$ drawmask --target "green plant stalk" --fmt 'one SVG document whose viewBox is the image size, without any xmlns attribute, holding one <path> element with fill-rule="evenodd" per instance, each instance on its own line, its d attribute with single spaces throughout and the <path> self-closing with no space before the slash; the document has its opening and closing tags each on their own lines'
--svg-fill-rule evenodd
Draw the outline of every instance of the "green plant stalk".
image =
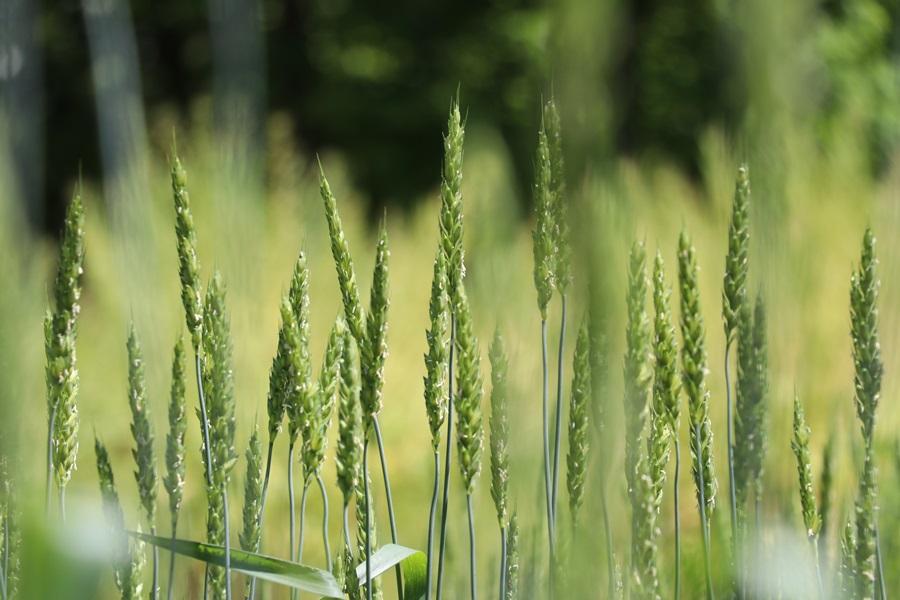
<svg viewBox="0 0 900 600">
<path fill-rule="evenodd" d="M 174 588 L 175 558 L 176 552 L 170 552 L 169 577 L 167 599 L 171 600 L 173 596 Z M 178 521 L 177 516 L 172 520 L 172 536 L 173 544 L 177 537 L 177 525 Z"/>
<path fill-rule="evenodd" d="M 567 314 L 567 298 L 566 294 L 561 294 L 562 310 L 558 356 L 557 385 L 557 401 L 555 422 L 556 422 L 554 445 L 553 479 L 552 490 L 552 509 L 554 537 L 556 529 L 559 471 L 559 461 L 561 441 L 561 427 L 563 411 L 563 367 Z"/>
<path fill-rule="evenodd" d="M 471 578 L 470 587 L 472 600 L 477 600 L 476 558 L 476 541 L 474 525 L 474 518 L 471 493 L 467 493 L 467 504 L 469 531 L 470 547 L 470 570 Z"/>
<path fill-rule="evenodd" d="M 729 487 L 732 537 L 731 541 L 732 557 L 732 562 L 738 570 L 738 533 L 737 508 L 734 475 L 733 408 L 729 364 L 729 355 L 731 344 L 730 335 L 726 340 L 726 344 L 724 356 L 724 363 L 726 394 L 727 448 L 728 454 Z M 738 598 L 742 600 L 743 595 L 741 586 L 737 586 Z"/>
<path fill-rule="evenodd" d="M 154 600 L 158 599 L 159 575 L 159 571 L 158 567 L 159 559 L 159 549 L 154 544 L 153 555 L 153 563 L 152 586 L 150 597 Z M 155 536 L 157 535 L 156 526 L 152 524 L 151 529 L 151 535 Z"/>
<path fill-rule="evenodd" d="M 434 539 L 434 527 L 436 518 L 438 498 L 440 491 L 440 455 L 439 451 L 434 451 L 434 485 L 429 515 L 427 550 L 426 583 L 426 600 L 431 600 L 432 594 L 433 545 Z"/>
<path fill-rule="evenodd" d="M 382 469 L 382 473 L 385 487 L 392 541 L 394 544 L 398 544 L 398 540 L 393 505 L 391 489 L 380 426 L 376 415 L 373 419 L 374 430 L 379 452 L 379 456 Z M 397 582 L 398 596 L 400 600 L 403 600 L 402 571 L 400 564 L 396 564 L 395 569 Z"/>
<path fill-rule="evenodd" d="M 352 547 L 351 540 L 349 530 L 349 502 L 344 502 L 343 505 L 342 516 L 342 520 L 343 536 L 346 547 L 349 552 Z"/>
<path fill-rule="evenodd" d="M 698 469 L 699 483 L 698 489 L 699 501 L 699 506 L 701 521 L 701 530 L 704 552 L 706 587 L 708 600 L 714 600 L 712 581 L 710 555 L 710 547 L 709 522 L 707 518 L 706 507 L 704 473 L 704 469 Z M 702 438 L 701 427 L 701 423 L 699 422 L 694 425 L 695 435 L 699 445 Z M 701 451 L 699 447 L 697 448 L 698 456 Z"/>
<path fill-rule="evenodd" d="M 876 519 L 875 525 L 876 557 L 876 572 L 877 582 L 879 586 L 881 600 L 887 600 L 888 596 L 887 595 L 882 557 L 880 536 L 878 524 Z"/>
<path fill-rule="evenodd" d="M 203 388 L 201 370 L 201 360 L 199 351 L 195 351 L 195 368 L 202 421 L 202 429 L 204 446 L 206 458 L 206 470 L 205 472 L 207 484 L 211 486 L 212 480 L 212 470 L 208 415 Z M 230 581 L 230 554 L 228 551 L 228 544 L 226 543 L 225 559 L 226 563 L 226 581 Z M 205 569 L 206 573 L 204 580 L 204 600 L 207 596 L 207 592 L 209 569 L 208 562 Z M 227 518 L 226 520 L 226 542 L 227 540 Z M 225 588 L 227 594 L 230 585 Z M 227 496 L 225 504 L 227 505 Z"/>
<path fill-rule="evenodd" d="M 289 559 L 292 560 L 295 554 L 295 504 L 293 466 L 293 455 L 294 443 L 289 441 L 288 456 L 288 483 L 289 505 Z M 291 599 L 296 598 L 296 592 L 292 590 L 291 595 Z"/>
<path fill-rule="evenodd" d="M 443 493 L 439 550 L 437 593 L 437 600 L 442 599 L 442 591 L 446 542 L 447 516 L 449 505 L 450 473 L 451 467 L 451 454 L 453 438 L 452 433 L 452 427 L 454 410 L 453 375 L 456 329 L 456 317 L 455 312 L 451 312 L 451 335 L 449 349 L 448 372 L 448 402 L 445 465 L 443 484 Z"/>
<path fill-rule="evenodd" d="M 500 578 L 500 600 L 504 600 L 506 598 L 507 590 L 507 552 L 508 546 L 507 531 L 507 527 L 501 527 L 501 555 Z"/>
<path fill-rule="evenodd" d="M 547 340 L 547 326 L 546 319 L 542 319 L 541 327 L 542 341 L 542 363 L 543 383 L 542 387 L 543 425 L 543 443 L 545 484 L 547 512 L 548 535 L 551 566 L 555 558 L 555 536 L 551 481 L 552 477 L 550 457 L 549 410 L 549 386 Z"/>
<path fill-rule="evenodd" d="M 270 440 L 268 445 L 266 467 L 264 478 L 261 500 L 260 507 L 260 512 L 258 522 L 260 529 L 260 539 L 262 535 L 262 528 L 263 514 L 266 501 L 270 474 L 271 467 L 273 456 L 274 440 Z M 253 577 L 250 584 L 250 590 L 248 596 L 249 600 L 253 600 L 255 596 L 255 592 L 257 579 Z"/>
<path fill-rule="evenodd" d="M 368 434 L 366 434 L 366 438 L 364 443 L 363 460 L 362 464 L 365 496 L 365 527 L 366 537 L 365 550 L 366 572 L 366 588 L 367 600 L 373 600 L 373 586 L 371 570 L 371 514 L 368 471 L 367 466 L 368 449 L 369 443 Z"/>
<path fill-rule="evenodd" d="M 8 525 L 10 508 L 7 506 L 0 508 L 4 508 L 6 513 L 3 517 L 2 525 L 3 535 L 3 560 L 0 566 L 0 600 L 7 600 L 7 592 L 8 586 L 7 575 L 9 571 L 8 559 L 9 551 L 9 536 Z"/>
<path fill-rule="evenodd" d="M 330 573 L 333 566 L 328 533 L 329 507 L 327 493 L 321 476 L 320 474 L 317 478 L 323 502 L 323 521 L 322 532 L 326 557 L 327 563 L 327 569 Z"/>
<path fill-rule="evenodd" d="M 302 564 L 302 560 L 304 544 L 305 524 L 306 502 L 308 493 L 309 483 L 305 482 L 303 487 L 303 491 L 301 497 L 299 534 L 296 558 L 296 562 Z"/>
<path fill-rule="evenodd" d="M 681 584 L 681 543 L 680 520 L 680 510 L 679 506 L 680 494 L 679 490 L 680 474 L 680 443 L 676 432 L 674 437 L 675 459 L 674 484 L 673 492 L 675 547 L 675 600 L 680 600 Z"/>
<path fill-rule="evenodd" d="M 825 600 L 826 596 L 824 590 L 819 559 L 818 545 L 816 537 L 810 537 L 809 541 L 811 548 L 812 555 L 815 567 L 818 595 L 820 600 Z M 886 596 L 882 598 L 886 600 Z"/>
</svg>

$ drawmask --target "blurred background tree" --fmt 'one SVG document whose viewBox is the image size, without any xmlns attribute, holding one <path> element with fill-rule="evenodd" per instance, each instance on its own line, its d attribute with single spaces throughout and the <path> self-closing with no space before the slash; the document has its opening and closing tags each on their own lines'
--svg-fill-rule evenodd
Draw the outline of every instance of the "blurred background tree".
<svg viewBox="0 0 900 600">
<path fill-rule="evenodd" d="M 249 155 L 263 156 L 265 117 L 276 110 L 290 115 L 294 136 L 306 151 L 337 150 L 349 163 L 352 181 L 369 201 L 372 215 L 388 204 L 409 207 L 436 183 L 441 151 L 438 137 L 449 98 L 461 86 L 467 106 L 478 107 L 471 117 L 494 126 L 508 146 L 522 198 L 529 199 L 532 154 L 540 97 L 549 93 L 555 70 L 566 60 L 566 42 L 553 41 L 555 5 L 538 0 L 456 0 L 373 2 L 362 0 L 211 0 L 207 2 L 92 0 L 76 1 L 0 0 L 0 92 L 10 117 L 17 176 L 35 228 L 57 231 L 74 166 L 80 164 L 85 177 L 99 180 L 103 171 L 101 143 L 103 124 L 96 121 L 99 85 L 91 79 L 92 63 L 103 53 L 91 41 L 91 15 L 122 9 L 125 42 L 111 42 L 115 57 L 133 34 L 134 60 L 121 62 L 121 68 L 140 72 L 134 86 L 149 119 L 165 108 L 185 116 L 199 99 L 212 98 L 217 128 L 238 122 L 251 141 Z M 711 0 L 623 0 L 602 14 L 614 22 L 587 24 L 598 35 L 613 35 L 610 55 L 593 66 L 608 99 L 604 145 L 585 149 L 596 157 L 628 155 L 673 163 L 695 177 L 699 168 L 699 137 L 711 126 L 739 131 L 744 119 L 748 94 L 734 3 Z M 823 148 L 839 143 L 848 117 L 864 129 L 870 167 L 880 173 L 900 133 L 900 86 L 896 62 L 900 51 L 900 3 L 896 0 L 819 0 L 807 6 L 813 31 L 809 65 L 816 85 L 812 107 Z M 263 160 L 259 160 L 253 176 L 264 186 Z"/>
</svg>

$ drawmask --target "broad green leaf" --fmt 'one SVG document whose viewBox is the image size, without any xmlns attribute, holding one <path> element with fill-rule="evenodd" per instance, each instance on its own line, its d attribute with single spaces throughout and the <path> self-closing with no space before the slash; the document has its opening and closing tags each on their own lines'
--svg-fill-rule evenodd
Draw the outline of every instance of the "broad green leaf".
<svg viewBox="0 0 900 600">
<path fill-rule="evenodd" d="M 296 563 L 230 548 L 230 559 L 231 569 L 244 574 L 326 597 L 344 598 L 342 590 L 332 575 L 326 571 Z M 132 532 L 127 533 L 145 542 L 164 549 L 205 562 L 219 566 L 224 566 L 224 547 L 192 541 L 155 536 Z"/>
<path fill-rule="evenodd" d="M 408 600 L 418 600 L 425 596 L 426 586 L 427 558 L 423 552 L 395 544 L 387 544 L 371 555 L 371 575 L 373 579 L 400 563 L 404 581 L 404 590 L 403 597 Z M 366 566 L 363 562 L 356 570 L 360 586 L 364 586 L 366 582 Z"/>
<path fill-rule="evenodd" d="M 403 574 L 404 588 L 403 598 L 406 600 L 420 600 L 424 599 L 427 591 L 427 557 L 422 551 L 417 551 L 400 562 Z"/>
</svg>

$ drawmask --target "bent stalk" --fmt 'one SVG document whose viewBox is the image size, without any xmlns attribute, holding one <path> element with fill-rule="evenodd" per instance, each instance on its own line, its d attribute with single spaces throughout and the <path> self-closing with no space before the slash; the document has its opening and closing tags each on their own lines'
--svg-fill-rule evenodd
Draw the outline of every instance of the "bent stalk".
<svg viewBox="0 0 900 600">
<path fill-rule="evenodd" d="M 392 543 L 398 544 L 398 539 L 394 514 L 391 490 L 380 427 L 377 415 L 373 420 L 376 439 L 379 451 L 379 455 L 385 488 L 392 539 Z M 398 563 L 395 568 L 397 582 L 398 596 L 400 600 L 403 600 L 402 585 L 402 571 L 400 565 Z"/>
<path fill-rule="evenodd" d="M 432 596 L 433 552 L 434 531 L 437 509 L 437 504 L 440 491 L 440 455 L 439 451 L 434 451 L 434 466 L 435 470 L 434 485 L 429 516 L 427 552 L 426 581 L 426 600 L 430 600 Z"/>
<path fill-rule="evenodd" d="M 320 474 L 317 478 L 323 501 L 323 521 L 322 532 L 327 563 L 327 569 L 330 573 L 332 570 L 332 559 L 329 541 L 328 531 L 329 509 L 328 499 L 324 483 Z"/>
</svg>

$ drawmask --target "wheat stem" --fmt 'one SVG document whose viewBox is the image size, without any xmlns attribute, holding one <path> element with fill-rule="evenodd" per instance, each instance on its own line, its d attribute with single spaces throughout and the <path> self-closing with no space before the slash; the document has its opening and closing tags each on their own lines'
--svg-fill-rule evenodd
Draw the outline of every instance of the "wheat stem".
<svg viewBox="0 0 900 600">
<path fill-rule="evenodd" d="M 705 567 L 706 571 L 705 576 L 707 595 L 708 600 L 713 600 L 714 596 L 713 592 L 711 571 L 710 552 L 709 522 L 707 518 L 704 475 L 704 469 L 700 468 L 697 472 L 699 479 L 698 490 L 700 514 L 701 518 L 701 532 L 703 544 Z M 702 439 L 701 427 L 701 423 L 697 422 L 694 427 L 696 439 L 698 440 Z M 697 451 L 699 456 L 700 451 L 698 447 Z"/>
<path fill-rule="evenodd" d="M 263 515 L 267 494 L 271 467 L 273 456 L 274 441 L 270 441 L 268 445 L 266 468 L 264 477 L 258 522 L 260 530 L 260 546 L 261 544 Z M 249 600 L 254 600 L 257 580 L 254 576 L 251 580 L 250 587 L 248 596 Z"/>
<path fill-rule="evenodd" d="M 506 574 L 507 564 L 507 552 L 508 546 L 507 531 L 507 527 L 501 527 L 501 555 L 500 578 L 500 600 L 505 600 L 507 592 L 507 578 Z"/>
<path fill-rule="evenodd" d="M 472 493 L 467 493 L 467 505 L 470 543 L 470 568 L 471 582 L 470 587 L 472 600 L 477 600 L 476 559 L 476 551 L 473 507 L 472 502 Z"/>
<path fill-rule="evenodd" d="M 810 537 L 809 541 L 812 551 L 812 556 L 814 561 L 818 594 L 820 600 L 825 600 L 826 596 L 824 590 L 819 560 L 818 545 L 815 537 Z"/>
<path fill-rule="evenodd" d="M 342 524 L 344 541 L 347 549 L 349 550 L 352 547 L 349 529 L 349 502 L 344 502 L 342 512 Z"/>
<path fill-rule="evenodd" d="M 294 443 L 290 441 L 288 451 L 288 484 L 289 506 L 289 560 L 292 560 L 295 554 L 295 501 L 293 469 L 293 455 Z M 291 594 L 292 599 L 297 598 L 297 592 L 292 589 Z"/>
<path fill-rule="evenodd" d="M 373 588 L 371 568 L 371 514 L 368 471 L 367 467 L 367 463 L 369 440 L 368 434 L 366 434 L 363 455 L 363 474 L 365 498 L 365 538 L 366 582 L 366 588 L 367 600 L 373 600 Z"/>
<path fill-rule="evenodd" d="M 398 539 L 392 497 L 391 489 L 380 426 L 376 415 L 373 420 L 375 435 L 379 451 L 380 460 L 385 487 L 392 541 L 394 544 L 398 544 Z M 402 571 L 399 563 L 395 568 L 399 599 L 403 600 L 402 585 Z"/>
<path fill-rule="evenodd" d="M 676 433 L 674 441 L 675 452 L 674 495 L 673 503 L 674 507 L 675 556 L 675 600 L 679 600 L 681 591 L 681 546 L 680 513 L 679 505 L 680 495 L 679 489 L 680 475 L 680 443 Z"/>
<path fill-rule="evenodd" d="M 556 529 L 559 470 L 559 457 L 560 453 L 563 407 L 563 367 L 565 339 L 567 316 L 567 298 L 566 294 L 561 294 L 562 310 L 558 356 L 557 389 L 556 423 L 554 445 L 553 479 L 552 490 L 552 505 L 553 525 L 554 533 Z"/>
<path fill-rule="evenodd" d="M 549 398 L 547 336 L 547 326 L 546 319 L 543 319 L 541 324 L 542 346 L 542 364 L 543 384 L 542 388 L 543 426 L 543 439 L 545 486 L 546 495 L 548 535 L 551 560 L 551 564 L 554 556 L 555 536 L 553 524 L 554 520 L 552 499 L 551 478 L 549 419 Z"/>
<path fill-rule="evenodd" d="M 443 486 L 443 493 L 439 550 L 437 593 L 437 600 L 442 598 L 443 577 L 446 540 L 447 518 L 449 503 L 450 475 L 452 442 L 454 402 L 453 387 L 453 372 L 456 331 L 456 317 L 455 312 L 451 312 L 451 337 L 449 349 L 448 372 L 448 399 L 445 467 Z"/>
<path fill-rule="evenodd" d="M 308 492 L 309 484 L 305 481 L 301 497 L 299 534 L 296 558 L 296 563 L 302 563 L 303 549 L 304 545 L 305 523 L 306 504 Z"/>
<path fill-rule="evenodd" d="M 168 600 L 172 600 L 174 589 L 174 584 L 175 562 L 176 553 L 173 550 L 170 555 L 168 590 L 167 596 Z M 176 538 L 177 540 L 177 517 L 172 522 L 172 538 L 173 548 Z M 252 600 L 252 594 L 250 599 Z"/>
<path fill-rule="evenodd" d="M 729 365 L 729 357 L 731 342 L 730 337 L 726 342 L 724 357 L 726 396 L 727 443 L 728 459 L 729 485 L 732 538 L 732 562 L 738 570 L 738 561 L 737 550 L 738 546 L 737 537 L 738 526 L 737 517 L 737 510 L 734 473 L 733 413 L 731 385 Z M 738 598 L 743 599 L 740 586 L 738 586 Z"/>
<path fill-rule="evenodd" d="M 877 566 L 876 574 L 880 591 L 880 599 L 884 600 L 888 599 L 884 574 L 879 528 L 876 519 L 875 526 L 876 556 L 876 568 Z"/>
<path fill-rule="evenodd" d="M 327 569 L 330 573 L 332 570 L 332 559 L 329 541 L 328 531 L 329 509 L 328 499 L 324 483 L 321 476 L 318 476 L 317 478 L 323 501 L 323 522 L 322 533 L 324 542 L 324 546 L 327 562 Z"/>
<path fill-rule="evenodd" d="M 431 600 L 433 563 L 433 557 L 434 527 L 436 518 L 438 498 L 440 491 L 440 455 L 439 451 L 434 451 L 434 485 L 429 516 L 427 552 L 426 581 L 426 600 Z"/>
</svg>

